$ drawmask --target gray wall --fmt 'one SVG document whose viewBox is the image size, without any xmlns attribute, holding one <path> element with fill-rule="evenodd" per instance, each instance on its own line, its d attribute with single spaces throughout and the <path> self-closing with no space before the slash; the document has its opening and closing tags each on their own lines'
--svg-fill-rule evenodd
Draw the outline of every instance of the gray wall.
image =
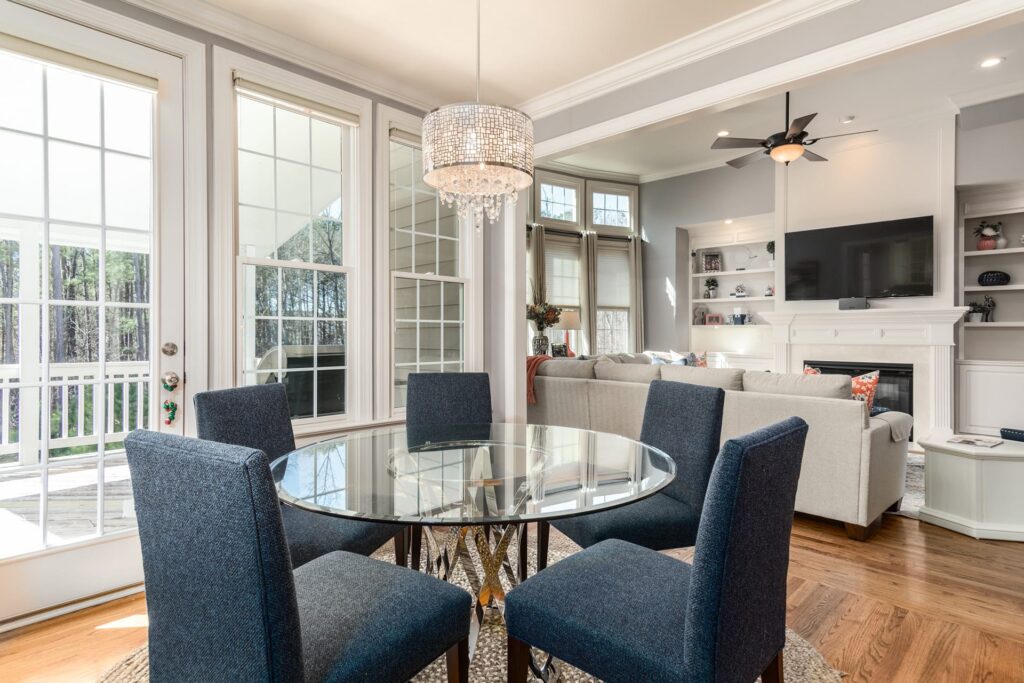
<svg viewBox="0 0 1024 683">
<path fill-rule="evenodd" d="M 1024 119 L 1016 120 L 968 130 L 959 129 L 957 135 L 956 183 L 960 187 L 990 184 L 1000 184 L 1024 181 Z"/>
<path fill-rule="evenodd" d="M 688 301 L 689 285 L 686 277 L 677 277 L 677 262 L 685 274 L 685 259 L 680 264 L 678 254 L 687 259 L 689 249 L 685 234 L 678 227 L 730 218 L 770 213 L 774 206 L 774 164 L 761 162 L 739 170 L 727 166 L 644 184 L 640 187 L 640 219 L 646 240 L 643 249 L 644 267 L 645 344 L 648 349 L 665 350 L 672 348 L 679 349 L 688 335 L 689 321 Z M 677 318 L 669 293 L 673 288 L 679 314 Z"/>
</svg>

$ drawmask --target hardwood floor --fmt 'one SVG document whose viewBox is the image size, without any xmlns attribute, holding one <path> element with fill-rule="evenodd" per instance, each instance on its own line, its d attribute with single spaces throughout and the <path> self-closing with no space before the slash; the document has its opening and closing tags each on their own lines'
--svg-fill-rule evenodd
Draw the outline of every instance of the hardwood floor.
<svg viewBox="0 0 1024 683">
<path fill-rule="evenodd" d="M 848 540 L 842 526 L 798 516 L 794 529 L 789 577 L 788 624 L 815 645 L 835 668 L 847 673 L 846 682 L 878 681 L 1024 683 L 1024 544 L 975 540 L 903 517 L 888 515 L 879 531 L 867 544 Z M 28 681 L 90 681 L 133 649 L 145 643 L 145 605 L 142 596 L 135 596 L 0 636 L 0 682 L 9 683 Z"/>
</svg>

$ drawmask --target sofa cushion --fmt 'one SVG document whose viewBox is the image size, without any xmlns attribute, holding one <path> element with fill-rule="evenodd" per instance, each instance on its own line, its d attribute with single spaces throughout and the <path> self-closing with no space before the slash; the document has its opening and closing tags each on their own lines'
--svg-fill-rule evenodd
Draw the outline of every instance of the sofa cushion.
<svg viewBox="0 0 1024 683">
<path fill-rule="evenodd" d="M 660 368 L 665 366 L 647 364 L 643 365 L 632 363 L 619 363 L 607 361 L 598 361 L 594 367 L 594 371 L 597 379 L 605 380 L 644 383 L 648 383 L 660 377 Z"/>
<path fill-rule="evenodd" d="M 743 390 L 747 392 L 779 394 L 829 398 L 852 399 L 852 382 L 850 377 L 842 375 L 812 375 L 773 373 L 764 371 L 747 371 L 742 378 Z"/>
<path fill-rule="evenodd" d="M 555 359 L 541 363 L 538 369 L 537 374 L 541 376 L 558 377 L 581 379 L 595 379 L 594 367 L 598 361 L 594 360 Z"/>
<path fill-rule="evenodd" d="M 589 356 L 588 359 L 596 358 L 599 360 L 606 360 L 614 363 L 631 364 L 643 364 L 645 365 L 653 363 L 651 357 L 643 353 L 614 353 L 597 356 Z"/>
<path fill-rule="evenodd" d="M 736 368 L 713 368 L 693 367 L 672 364 L 663 366 L 661 370 L 661 379 L 705 386 L 716 387 L 728 390 L 743 391 L 743 378 L 745 370 Z"/>
</svg>

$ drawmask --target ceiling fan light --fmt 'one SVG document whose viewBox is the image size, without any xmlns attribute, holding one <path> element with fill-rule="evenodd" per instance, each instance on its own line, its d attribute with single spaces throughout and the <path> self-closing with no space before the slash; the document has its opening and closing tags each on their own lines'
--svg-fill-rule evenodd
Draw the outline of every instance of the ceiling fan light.
<svg viewBox="0 0 1024 683">
<path fill-rule="evenodd" d="M 803 145 L 792 143 L 787 143 L 773 148 L 770 152 L 771 158 L 777 162 L 782 163 L 788 163 L 801 157 L 804 153 L 804 149 Z"/>
</svg>

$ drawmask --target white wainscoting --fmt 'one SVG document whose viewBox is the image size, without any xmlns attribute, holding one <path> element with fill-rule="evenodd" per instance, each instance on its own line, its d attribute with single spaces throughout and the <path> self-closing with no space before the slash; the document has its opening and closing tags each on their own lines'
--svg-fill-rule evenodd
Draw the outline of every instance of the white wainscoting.
<svg viewBox="0 0 1024 683">
<path fill-rule="evenodd" d="M 1001 427 L 1024 428 L 1024 362 L 990 361 L 958 361 L 958 410 L 957 433 L 998 435 Z"/>
</svg>

